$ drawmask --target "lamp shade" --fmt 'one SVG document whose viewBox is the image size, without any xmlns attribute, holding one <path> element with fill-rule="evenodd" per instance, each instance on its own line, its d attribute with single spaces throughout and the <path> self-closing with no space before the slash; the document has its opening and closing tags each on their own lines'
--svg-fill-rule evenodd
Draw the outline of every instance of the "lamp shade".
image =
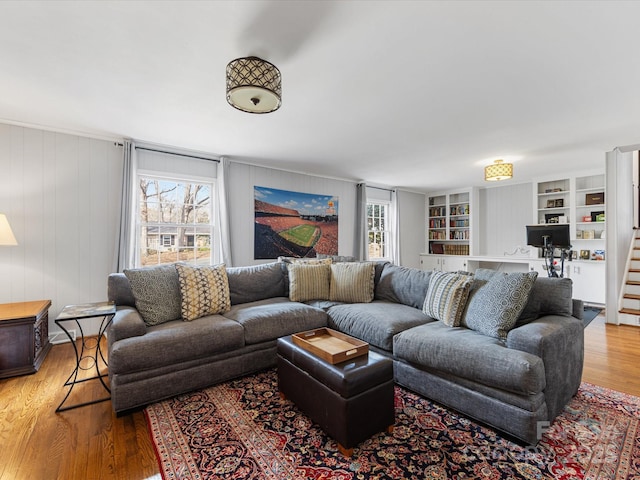
<svg viewBox="0 0 640 480">
<path fill-rule="evenodd" d="M 6 217 L 4 214 L 0 214 L 0 245 L 13 246 L 17 245 L 17 242 Z"/>
<path fill-rule="evenodd" d="M 226 91 L 228 103 L 235 108 L 248 113 L 268 113 L 277 110 L 281 104 L 281 74 L 277 67 L 270 63 L 257 57 L 245 57 L 231 61 L 226 67 Z"/>
<path fill-rule="evenodd" d="M 485 181 L 496 181 L 505 180 L 509 179 L 513 177 L 513 164 L 509 163 L 504 163 L 503 160 L 495 160 L 494 163 L 485 167 Z"/>
</svg>

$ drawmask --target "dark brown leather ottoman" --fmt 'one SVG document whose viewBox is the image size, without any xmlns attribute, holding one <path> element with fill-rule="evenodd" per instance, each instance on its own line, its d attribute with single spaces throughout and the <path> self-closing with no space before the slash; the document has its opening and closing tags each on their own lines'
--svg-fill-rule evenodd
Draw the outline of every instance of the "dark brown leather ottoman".
<svg viewBox="0 0 640 480">
<path fill-rule="evenodd" d="M 385 430 L 391 433 L 395 421 L 394 398 L 393 361 L 372 351 L 366 355 L 333 365 L 298 346 L 288 336 L 279 339 L 277 344 L 278 360 L 278 381 L 281 396 L 294 402 L 298 408 L 320 426 L 324 431 L 338 442 L 339 449 L 345 456 L 351 456 L 354 447 L 374 434 Z"/>
</svg>

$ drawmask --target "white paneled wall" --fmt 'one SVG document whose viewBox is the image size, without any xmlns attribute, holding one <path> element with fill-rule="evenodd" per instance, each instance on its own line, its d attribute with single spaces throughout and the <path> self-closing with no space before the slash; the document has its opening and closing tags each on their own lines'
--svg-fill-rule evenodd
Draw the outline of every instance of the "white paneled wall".
<svg viewBox="0 0 640 480">
<path fill-rule="evenodd" d="M 420 263 L 420 254 L 424 248 L 423 227 L 425 220 L 425 195 L 423 194 L 409 192 L 398 190 L 397 194 L 400 211 L 399 215 L 400 235 L 400 261 L 403 266 L 417 268 L 421 268 Z"/>
<path fill-rule="evenodd" d="M 339 221 L 338 246 L 340 255 L 352 255 L 354 250 L 355 199 L 356 195 L 355 182 L 351 182 L 276 170 L 241 163 L 231 162 L 229 170 L 229 202 L 231 206 L 230 224 L 233 266 L 248 265 L 266 262 L 262 260 L 254 260 L 254 186 L 268 187 L 305 193 L 335 195 L 339 200 Z"/>
<path fill-rule="evenodd" d="M 497 256 L 503 256 L 505 252 L 512 253 L 518 246 L 526 248 L 526 231 L 525 226 L 532 223 L 531 212 L 532 184 L 528 183 L 488 188 L 479 190 L 479 222 L 480 228 L 479 251 L 480 255 Z"/>
<path fill-rule="evenodd" d="M 106 300 L 107 275 L 112 272 L 121 193 L 122 151 L 114 142 L 9 125 L 0 124 L 0 211 L 7 215 L 19 245 L 14 247 L 0 247 L 0 303 L 49 299 L 53 302 L 50 311 L 50 333 L 59 331 L 53 321 L 64 305 Z M 98 327 L 92 322 L 85 333 L 95 333 Z"/>
</svg>

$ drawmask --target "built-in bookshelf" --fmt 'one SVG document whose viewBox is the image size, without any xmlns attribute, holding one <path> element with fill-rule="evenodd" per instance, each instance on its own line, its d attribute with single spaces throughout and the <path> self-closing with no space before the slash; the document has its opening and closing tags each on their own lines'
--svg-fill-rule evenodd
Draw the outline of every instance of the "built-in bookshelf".
<svg viewBox="0 0 640 480">
<path fill-rule="evenodd" d="M 569 177 L 564 179 L 541 182 L 537 183 L 537 221 L 540 224 L 557 223 L 570 223 L 570 218 L 571 192 L 570 185 L 571 183 Z"/>
<path fill-rule="evenodd" d="M 573 260 L 605 260 L 605 174 L 601 172 L 579 176 L 540 181 L 536 182 L 534 192 L 534 210 L 535 220 L 538 224 L 561 223 L 569 223 Z"/>
<path fill-rule="evenodd" d="M 469 190 L 441 193 L 427 196 L 427 252 L 431 254 L 469 255 L 473 236 L 472 231 L 473 224 L 472 215 L 474 204 L 474 190 Z"/>
</svg>

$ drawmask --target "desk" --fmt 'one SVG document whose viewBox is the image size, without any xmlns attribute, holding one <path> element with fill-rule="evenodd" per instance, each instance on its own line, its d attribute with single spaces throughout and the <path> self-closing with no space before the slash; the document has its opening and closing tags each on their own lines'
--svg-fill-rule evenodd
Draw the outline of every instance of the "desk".
<svg viewBox="0 0 640 480">
<path fill-rule="evenodd" d="M 0 378 L 6 378 L 20 375 L 31 374 L 37 372 L 51 347 L 48 337 L 48 310 L 51 305 L 51 300 L 40 300 L 36 301 L 0 304 Z"/>
<path fill-rule="evenodd" d="M 115 305 L 111 302 L 102 302 L 65 306 L 54 322 L 64 331 L 73 346 L 76 358 L 76 366 L 64 385 L 69 387 L 68 392 L 56 410 L 56 413 L 109 400 L 111 396 L 63 407 L 75 385 L 92 380 L 99 380 L 106 391 L 110 394 L 110 390 L 104 380 L 109 374 L 100 374 L 100 362 L 107 368 L 108 364 L 101 349 L 101 343 L 105 332 L 114 317 L 116 310 Z M 85 338 L 81 323 L 85 319 L 102 317 L 98 337 Z M 73 337 L 64 325 L 67 322 L 74 322 L 80 333 L 80 350 Z M 78 375 L 81 370 L 86 371 L 95 368 L 95 376 L 79 379 Z"/>
</svg>

